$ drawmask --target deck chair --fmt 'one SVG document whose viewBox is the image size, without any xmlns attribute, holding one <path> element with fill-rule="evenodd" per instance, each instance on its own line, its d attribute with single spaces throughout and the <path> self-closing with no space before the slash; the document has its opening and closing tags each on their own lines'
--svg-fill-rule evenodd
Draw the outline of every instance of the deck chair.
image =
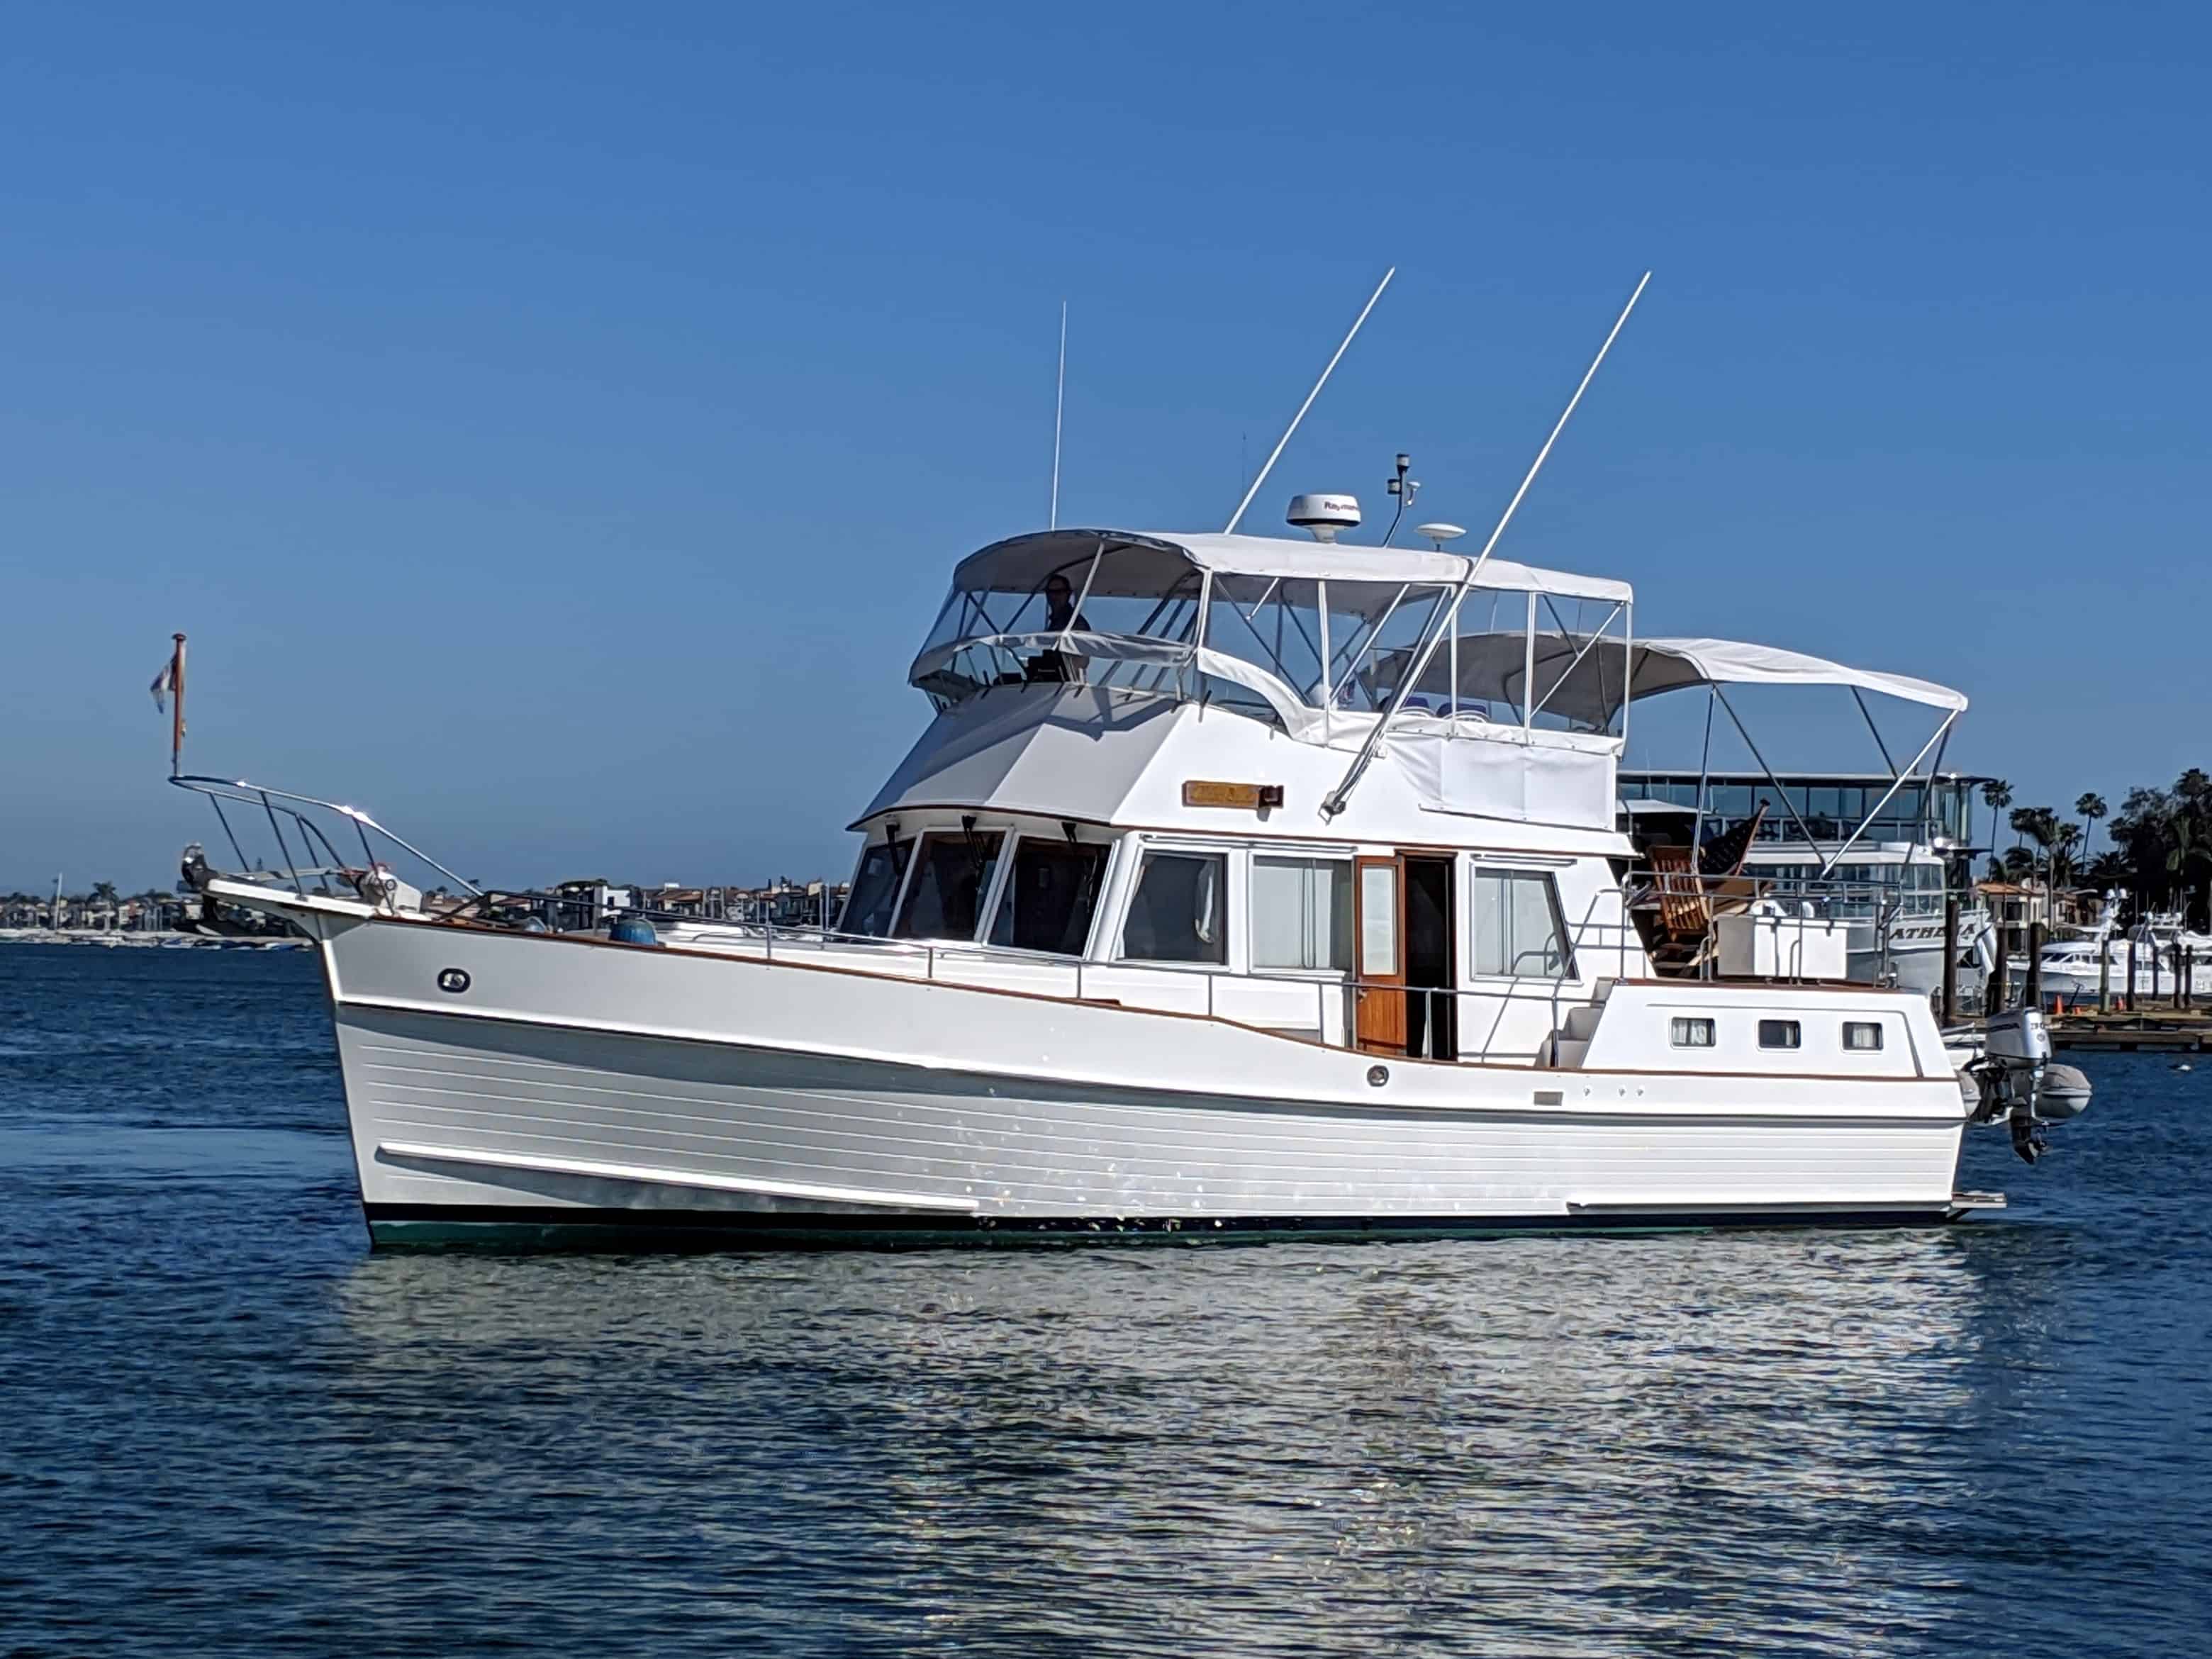
<svg viewBox="0 0 2212 1659">
<path fill-rule="evenodd" d="M 1741 869 L 1765 814 L 1764 805 L 1725 835 L 1696 850 L 1679 846 L 1654 846 L 1647 850 L 1652 903 L 1647 927 L 1646 949 L 1655 965 L 1685 971 L 1698 966 L 1713 950 L 1712 921 L 1716 915 L 1741 913 L 1755 897 L 1756 884 L 1741 877 Z"/>
</svg>

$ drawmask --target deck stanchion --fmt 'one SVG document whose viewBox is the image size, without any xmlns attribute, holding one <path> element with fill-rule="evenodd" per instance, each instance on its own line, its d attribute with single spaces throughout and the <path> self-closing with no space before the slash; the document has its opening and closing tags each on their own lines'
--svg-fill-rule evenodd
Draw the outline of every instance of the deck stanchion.
<svg viewBox="0 0 2212 1659">
<path fill-rule="evenodd" d="M 1946 892 L 1943 926 L 1944 957 L 1941 994 L 1941 1018 L 1945 1026 L 1957 1024 L 1958 960 L 1958 937 L 1960 923 L 1960 904 L 1956 890 L 1950 890 Z"/>
</svg>

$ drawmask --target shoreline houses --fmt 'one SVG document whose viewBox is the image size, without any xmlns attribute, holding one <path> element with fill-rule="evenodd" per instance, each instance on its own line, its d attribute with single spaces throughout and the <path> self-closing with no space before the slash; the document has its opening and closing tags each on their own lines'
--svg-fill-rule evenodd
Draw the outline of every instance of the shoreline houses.
<svg viewBox="0 0 2212 1659">
<path fill-rule="evenodd" d="M 822 879 L 800 882 L 781 877 L 760 886 L 618 883 L 595 877 L 557 883 L 532 907 L 557 932 L 602 928 L 623 913 L 635 911 L 688 920 L 795 927 L 821 927 L 825 912 L 833 921 L 846 896 L 848 884 Z M 124 933 L 204 931 L 200 898 L 153 891 L 126 896 L 101 883 L 89 893 L 33 895 L 18 891 L 0 896 L 0 931 Z M 465 896 L 438 890 L 424 896 L 424 908 L 434 912 L 459 908 Z"/>
<path fill-rule="evenodd" d="M 588 931 L 605 927 L 620 915 L 632 912 L 684 920 L 795 927 L 817 927 L 836 918 L 847 896 L 849 884 L 818 878 L 803 883 L 780 877 L 764 885 L 688 885 L 673 881 L 654 884 L 617 882 L 600 876 L 556 882 L 530 902 L 501 902 L 500 909 L 532 913 L 554 932 Z M 423 908 L 434 914 L 459 909 L 466 897 L 439 888 L 423 895 Z"/>
<path fill-rule="evenodd" d="M 106 932 L 160 932 L 180 930 L 189 926 L 199 908 L 198 899 L 151 891 L 125 896 L 104 882 L 88 893 L 74 895 L 58 892 L 40 896 L 17 891 L 0 896 L 0 929 Z"/>
</svg>

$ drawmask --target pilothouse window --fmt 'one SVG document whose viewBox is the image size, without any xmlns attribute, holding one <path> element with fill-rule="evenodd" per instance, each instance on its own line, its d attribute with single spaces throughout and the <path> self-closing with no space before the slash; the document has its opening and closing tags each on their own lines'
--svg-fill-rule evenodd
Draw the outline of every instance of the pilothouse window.
<svg viewBox="0 0 2212 1659">
<path fill-rule="evenodd" d="M 990 885 L 1003 839 L 1000 831 L 933 832 L 923 836 L 916 856 L 917 866 L 900 911 L 895 935 L 905 938 L 973 940 L 976 933 L 982 900 Z"/>
<path fill-rule="evenodd" d="M 889 933 L 900 883 L 913 847 L 910 841 L 896 843 L 876 843 L 866 848 L 839 923 L 840 930 L 848 933 L 881 937 Z"/>
<path fill-rule="evenodd" d="M 991 939 L 994 945 L 1073 956 L 1084 952 L 1109 850 L 1104 846 L 1025 836 L 1018 840 L 1010 875 L 993 927 Z"/>
<path fill-rule="evenodd" d="M 1127 959 L 1220 964 L 1226 962 L 1225 860 L 1219 854 L 1152 853 L 1146 854 L 1124 927 L 1122 956 Z"/>
</svg>

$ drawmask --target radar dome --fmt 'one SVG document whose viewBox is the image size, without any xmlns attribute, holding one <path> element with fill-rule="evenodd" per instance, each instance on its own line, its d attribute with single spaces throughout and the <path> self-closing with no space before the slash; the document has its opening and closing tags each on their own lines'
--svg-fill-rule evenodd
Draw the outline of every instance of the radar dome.
<svg viewBox="0 0 2212 1659">
<path fill-rule="evenodd" d="M 1347 494 L 1301 494 L 1291 498 L 1285 518 L 1291 526 L 1309 530 L 1317 541 L 1333 543 L 1340 531 L 1357 527 L 1362 521 L 1357 498 Z"/>
</svg>

